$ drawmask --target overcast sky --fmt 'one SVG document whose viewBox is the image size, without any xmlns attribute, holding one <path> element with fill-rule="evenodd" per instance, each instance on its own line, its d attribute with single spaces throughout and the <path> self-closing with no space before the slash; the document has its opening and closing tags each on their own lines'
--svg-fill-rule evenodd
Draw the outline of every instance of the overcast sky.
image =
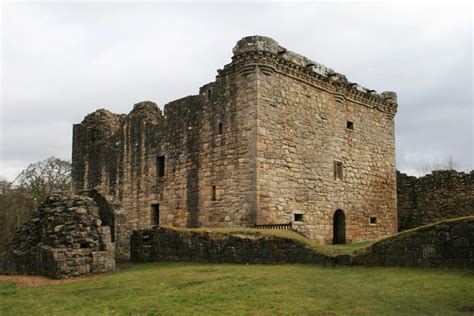
<svg viewBox="0 0 474 316">
<path fill-rule="evenodd" d="M 399 105 L 396 122 L 397 168 L 413 174 L 427 163 L 446 160 L 450 155 L 464 171 L 474 169 L 472 5 L 468 4 L 411 4 L 303 3 L 141 3 L 106 2 L 102 3 L 38 3 L 3 3 L 2 7 L 0 176 L 11 180 L 30 163 L 54 156 L 70 160 L 72 141 L 72 124 L 80 122 L 86 114 L 103 107 L 117 113 L 129 113 L 134 103 L 145 100 L 155 101 L 161 107 L 172 100 L 197 93 L 200 86 L 214 80 L 217 70 L 230 61 L 234 44 L 242 37 L 256 34 L 270 36 L 287 48 L 310 58 L 346 75 L 352 81 L 379 92 L 390 90 L 398 92 Z"/>
</svg>

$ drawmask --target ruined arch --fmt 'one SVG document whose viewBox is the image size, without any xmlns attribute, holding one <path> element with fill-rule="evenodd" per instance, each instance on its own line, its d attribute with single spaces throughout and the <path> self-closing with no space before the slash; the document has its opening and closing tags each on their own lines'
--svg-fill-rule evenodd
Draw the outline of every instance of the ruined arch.
<svg viewBox="0 0 474 316">
<path fill-rule="evenodd" d="M 345 221 L 346 221 L 344 212 L 340 209 L 339 209 L 334 213 L 333 220 L 333 244 L 345 244 L 346 242 L 346 225 Z"/>
<path fill-rule="evenodd" d="M 114 243 L 116 238 L 115 225 L 115 211 L 114 206 L 110 204 L 108 200 L 100 193 L 95 189 L 88 191 L 87 193 L 96 203 L 98 207 L 98 213 L 99 217 L 102 222 L 102 226 L 107 226 L 110 228 L 111 240 Z"/>
</svg>

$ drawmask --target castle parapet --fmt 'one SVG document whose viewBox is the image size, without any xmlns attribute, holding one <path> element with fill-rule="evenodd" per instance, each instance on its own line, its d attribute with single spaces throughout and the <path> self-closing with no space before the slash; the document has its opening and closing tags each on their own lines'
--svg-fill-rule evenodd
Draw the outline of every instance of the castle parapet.
<svg viewBox="0 0 474 316">
<path fill-rule="evenodd" d="M 390 91 L 379 93 L 372 89 L 369 89 L 348 80 L 345 75 L 337 72 L 332 69 L 294 52 L 288 50 L 273 39 L 265 36 L 256 35 L 242 38 L 233 49 L 233 61 L 218 72 L 218 77 L 233 71 L 238 71 L 245 75 L 255 70 L 255 65 L 259 65 L 260 69 L 268 75 L 274 71 L 290 75 L 334 94 L 337 101 L 341 101 L 348 99 L 375 108 L 392 116 L 393 117 L 397 110 L 397 96 L 395 92 Z"/>
</svg>

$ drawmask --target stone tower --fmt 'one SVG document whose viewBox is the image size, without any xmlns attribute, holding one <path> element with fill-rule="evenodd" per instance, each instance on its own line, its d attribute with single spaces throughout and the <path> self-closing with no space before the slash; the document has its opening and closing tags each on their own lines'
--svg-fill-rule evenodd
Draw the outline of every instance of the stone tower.
<svg viewBox="0 0 474 316">
<path fill-rule="evenodd" d="M 124 210 L 116 238 L 126 243 L 130 231 L 158 224 L 185 227 L 253 227 L 266 224 L 289 224 L 307 236 L 323 243 L 354 242 L 377 238 L 397 232 L 394 118 L 397 107 L 396 93 L 388 92 L 379 94 L 348 81 L 344 75 L 286 49 L 268 37 L 252 36 L 241 39 L 233 49 L 232 62 L 219 71 L 215 81 L 200 88 L 199 94 L 168 103 L 164 108 L 164 115 L 153 102 L 139 102 L 128 115 L 118 115 L 102 109 L 86 116 L 82 123 L 74 125 L 73 154 L 73 179 L 76 190 L 95 189 L 119 202 Z"/>
</svg>

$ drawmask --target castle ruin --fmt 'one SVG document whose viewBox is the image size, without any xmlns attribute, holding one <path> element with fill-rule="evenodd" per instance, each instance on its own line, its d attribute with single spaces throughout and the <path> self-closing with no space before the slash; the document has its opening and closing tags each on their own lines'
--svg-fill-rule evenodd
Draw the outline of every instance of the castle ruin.
<svg viewBox="0 0 474 316">
<path fill-rule="evenodd" d="M 289 225 L 306 236 L 322 243 L 349 243 L 380 238 L 397 232 L 397 198 L 395 156 L 394 119 L 397 108 L 397 98 L 394 92 L 377 93 L 347 80 L 345 76 L 307 58 L 287 50 L 271 38 L 260 36 L 242 38 L 233 49 L 232 62 L 219 69 L 215 81 L 201 87 L 198 94 L 173 101 L 164 106 L 164 113 L 152 102 L 139 102 L 128 115 L 115 114 L 103 109 L 87 115 L 81 123 L 73 126 L 73 183 L 76 191 L 94 189 L 119 203 L 124 210 L 120 222 L 110 220 L 118 258 L 128 258 L 130 234 L 133 230 L 149 228 L 154 225 L 170 225 L 178 227 L 254 227 L 258 225 Z"/>
</svg>

